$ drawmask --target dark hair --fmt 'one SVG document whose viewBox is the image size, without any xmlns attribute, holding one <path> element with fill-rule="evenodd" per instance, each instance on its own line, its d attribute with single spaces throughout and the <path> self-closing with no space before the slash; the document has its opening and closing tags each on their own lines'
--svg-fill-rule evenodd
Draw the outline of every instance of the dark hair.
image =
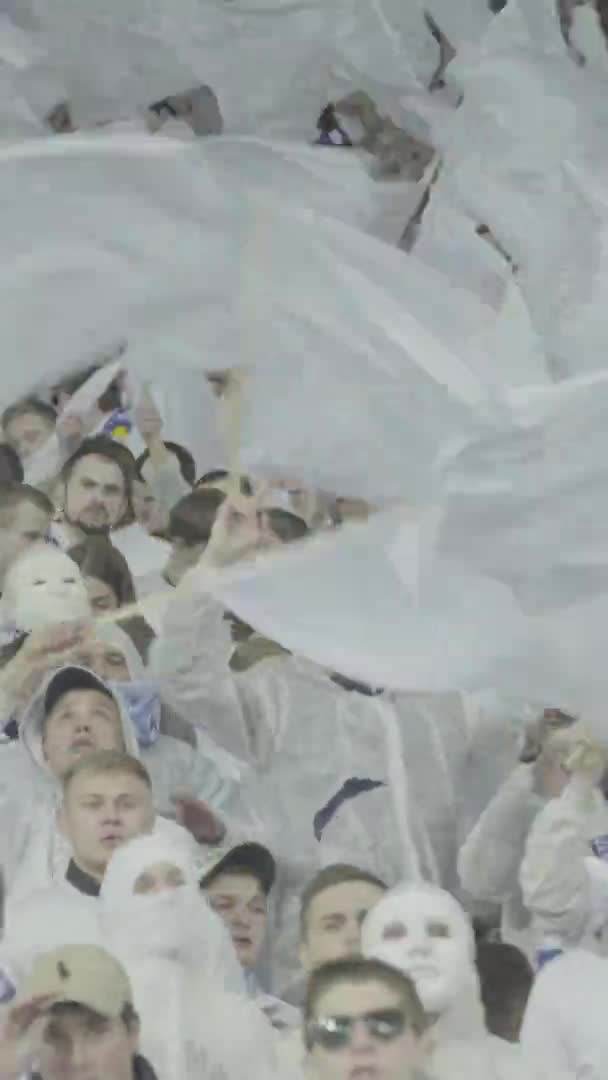
<svg viewBox="0 0 608 1080">
<path fill-rule="evenodd" d="M 302 539 L 308 535 L 309 531 L 308 527 L 302 518 L 290 512 L 280 508 L 271 508 L 264 511 L 267 518 L 271 529 L 280 540 L 286 543 Z"/>
<path fill-rule="evenodd" d="M 178 461 L 182 478 L 193 488 L 196 478 L 196 466 L 195 461 L 191 453 L 183 445 L 170 441 L 165 441 L 164 444 L 165 449 L 176 457 Z M 142 471 L 143 467 L 150 456 L 150 452 L 147 448 L 135 462 L 136 473 L 139 479 L 144 480 Z"/>
<path fill-rule="evenodd" d="M 49 404 L 35 398 L 28 398 L 10 406 L 2 412 L 1 422 L 2 428 L 6 429 L 7 425 L 15 419 L 22 416 L 30 414 L 38 415 L 53 425 L 56 423 L 57 416 L 56 410 Z"/>
<path fill-rule="evenodd" d="M 120 551 L 114 547 L 106 536 L 90 536 L 70 550 L 68 554 L 80 568 L 83 576 L 93 577 L 102 581 L 115 593 L 119 607 L 136 602 L 136 592 L 129 565 Z"/>
<path fill-rule="evenodd" d="M 67 552 L 79 567 L 83 576 L 96 578 L 111 588 L 116 596 L 119 608 L 137 601 L 136 590 L 128 563 L 120 551 L 114 547 L 108 537 L 101 535 L 91 535 Z M 153 630 L 142 615 L 134 614 L 122 620 L 117 620 L 117 624 L 130 637 L 145 663 L 150 647 L 156 636 Z"/>
<path fill-rule="evenodd" d="M 15 486 L 24 482 L 24 470 L 20 458 L 16 452 L 10 445 L 2 443 L 0 446 L 0 488 Z"/>
<path fill-rule="evenodd" d="M 99 456 L 117 465 L 122 474 L 125 485 L 125 492 L 129 507 L 131 509 L 133 485 L 135 474 L 135 457 L 128 448 L 106 435 L 97 435 L 85 439 L 64 465 L 61 473 L 63 481 L 67 485 L 76 466 L 82 459 L 91 456 Z"/>
<path fill-rule="evenodd" d="M 525 1009 L 532 985 L 534 976 L 532 968 L 525 955 L 513 945 L 504 943 L 481 942 L 476 947 L 476 965 L 480 980 L 481 996 L 485 1013 L 486 1025 L 490 1033 L 509 1042 L 517 1042 Z"/>
<path fill-rule="evenodd" d="M 11 519 L 15 510 L 23 503 L 30 503 L 50 517 L 54 514 L 54 507 L 48 496 L 38 489 L 26 484 L 0 488 L 0 524 Z"/>
<path fill-rule="evenodd" d="M 346 883 L 362 882 L 376 886 L 384 892 L 388 885 L 375 875 L 351 864 L 332 864 L 320 870 L 307 885 L 301 896 L 300 917 L 300 929 L 302 938 L 306 936 L 308 914 L 311 906 L 316 897 L 328 889 Z"/>
<path fill-rule="evenodd" d="M 224 469 L 217 469 L 208 472 L 195 482 L 195 488 L 206 486 L 211 488 L 215 482 L 226 480 L 229 475 L 228 471 Z M 241 494 L 249 496 L 253 495 L 253 488 L 250 479 L 245 476 L 240 476 L 240 490 Z"/>
<path fill-rule="evenodd" d="M 223 493 L 215 489 L 211 488 L 202 490 L 197 489 L 182 498 L 171 510 L 168 534 L 171 539 L 181 539 L 186 545 L 191 546 L 201 543 L 208 543 L 217 513 L 226 497 Z"/>
<path fill-rule="evenodd" d="M 417 1036 L 421 1036 L 430 1026 L 430 1019 L 425 1012 L 413 981 L 401 971 L 377 959 L 354 956 L 330 961 L 313 971 L 308 981 L 304 1009 L 304 1021 L 306 1026 L 315 1020 L 317 1003 L 327 990 L 338 983 L 359 984 L 375 981 L 380 982 L 399 996 L 410 1027 Z M 307 1039 L 307 1049 L 311 1048 Z"/>
</svg>

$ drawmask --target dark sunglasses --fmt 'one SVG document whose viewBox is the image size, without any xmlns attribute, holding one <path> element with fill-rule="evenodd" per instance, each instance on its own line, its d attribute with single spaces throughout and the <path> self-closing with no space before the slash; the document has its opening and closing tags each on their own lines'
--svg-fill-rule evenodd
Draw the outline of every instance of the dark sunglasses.
<svg viewBox="0 0 608 1080">
<path fill-rule="evenodd" d="M 351 1043 L 353 1028 L 359 1022 L 363 1023 L 369 1036 L 379 1041 L 388 1042 L 403 1034 L 407 1025 L 406 1017 L 402 1011 L 396 1008 L 375 1011 L 359 1016 L 335 1016 L 323 1017 L 309 1022 L 306 1027 L 306 1044 L 309 1051 L 316 1045 L 330 1051 L 342 1049 Z"/>
</svg>

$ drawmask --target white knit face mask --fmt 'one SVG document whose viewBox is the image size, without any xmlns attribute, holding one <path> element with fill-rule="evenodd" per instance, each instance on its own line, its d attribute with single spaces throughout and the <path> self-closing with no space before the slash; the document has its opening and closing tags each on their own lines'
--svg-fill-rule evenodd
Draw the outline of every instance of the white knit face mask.
<svg viewBox="0 0 608 1080">
<path fill-rule="evenodd" d="M 413 979 L 424 1006 L 429 1012 L 441 1014 L 451 1005 L 471 980 L 471 934 L 464 916 L 453 899 L 439 890 L 413 888 L 398 894 L 391 894 L 382 899 L 369 914 L 363 927 L 362 946 L 364 955 L 375 957 L 402 971 Z"/>
<path fill-rule="evenodd" d="M 59 621 L 86 618 L 90 613 L 88 597 L 80 570 L 70 558 L 51 545 L 41 545 L 16 562 L 6 575 L 5 586 L 4 607 L 11 621 L 20 632 L 28 632 Z"/>
</svg>

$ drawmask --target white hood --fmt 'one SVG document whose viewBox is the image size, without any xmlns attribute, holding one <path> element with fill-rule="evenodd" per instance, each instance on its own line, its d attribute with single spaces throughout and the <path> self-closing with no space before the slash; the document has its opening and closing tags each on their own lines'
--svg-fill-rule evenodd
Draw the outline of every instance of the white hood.
<svg viewBox="0 0 608 1080">
<path fill-rule="evenodd" d="M 48 778 L 52 777 L 44 756 L 42 742 L 43 723 L 45 716 L 45 702 L 48 689 L 61 670 L 67 670 L 62 668 L 48 675 L 30 702 L 24 714 L 20 727 L 19 737 L 24 750 L 36 769 L 43 772 Z M 138 744 L 127 711 L 120 699 L 108 685 L 93 673 L 84 668 L 78 668 L 96 680 L 104 691 L 110 694 L 118 709 L 121 720 L 126 752 L 135 757 L 140 758 Z"/>
</svg>

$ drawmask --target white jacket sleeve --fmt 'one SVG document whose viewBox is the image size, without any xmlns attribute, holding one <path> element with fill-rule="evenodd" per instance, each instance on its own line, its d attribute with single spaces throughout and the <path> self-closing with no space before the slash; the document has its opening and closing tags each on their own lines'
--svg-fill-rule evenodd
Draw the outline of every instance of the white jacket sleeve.
<svg viewBox="0 0 608 1080">
<path fill-rule="evenodd" d="M 149 665 L 152 673 L 159 681 L 164 700 L 197 729 L 203 729 L 220 746 L 241 761 L 249 761 L 249 742 L 240 699 L 229 664 L 232 648 L 231 634 L 222 606 L 204 590 L 203 574 L 196 568 L 184 577 L 167 608 L 161 634 L 153 646 Z"/>
<path fill-rule="evenodd" d="M 599 791 L 591 789 L 584 778 L 574 775 L 559 798 L 551 800 L 538 816 L 530 832 L 520 873 L 520 880 L 525 904 L 532 913 L 536 927 L 546 934 L 556 934 L 575 941 L 580 937 L 590 916 L 592 903 L 591 884 L 585 865 L 585 858 L 591 854 L 590 842 L 595 832 L 608 832 L 608 812 Z"/>
<path fill-rule="evenodd" d="M 533 793 L 534 776 L 532 766 L 520 764 L 499 790 L 484 812 L 461 848 L 458 859 L 458 870 L 462 886 L 474 899 L 502 903 L 519 890 L 519 873 L 529 831 L 540 805 Z"/>
</svg>

